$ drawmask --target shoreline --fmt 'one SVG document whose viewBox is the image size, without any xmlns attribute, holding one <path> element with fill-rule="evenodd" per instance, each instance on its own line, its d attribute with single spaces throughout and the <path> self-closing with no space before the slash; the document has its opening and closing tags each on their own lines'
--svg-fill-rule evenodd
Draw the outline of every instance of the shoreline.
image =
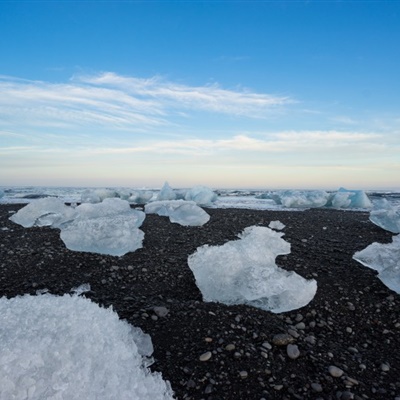
<svg viewBox="0 0 400 400">
<path fill-rule="evenodd" d="M 374 242 L 387 243 L 394 236 L 369 222 L 369 212 L 322 209 L 299 211 L 281 211 L 205 208 L 212 218 L 203 227 L 185 227 L 169 222 L 168 218 L 150 214 L 146 218 L 141 228 L 145 233 L 143 248 L 121 257 L 69 251 L 59 237 L 59 231 L 51 228 L 24 228 L 8 220 L 10 211 L 22 208 L 25 204 L 0 204 L 0 296 L 12 297 L 45 289 L 54 294 L 61 295 L 82 284 L 89 283 L 92 290 L 84 295 L 102 306 L 112 306 L 122 319 L 150 334 L 154 347 L 152 370 L 162 372 L 164 379 L 169 380 L 178 399 L 342 399 L 394 399 L 400 395 L 400 320 L 399 316 L 400 296 L 384 286 L 373 271 L 352 259 L 353 254 Z M 245 227 L 254 225 L 265 226 L 276 219 L 285 224 L 283 239 L 291 243 L 291 254 L 276 258 L 276 264 L 285 269 L 296 272 L 307 279 L 316 279 L 318 284 L 316 296 L 307 306 L 290 312 L 275 314 L 243 305 L 231 306 L 203 301 L 187 263 L 187 257 L 203 244 L 221 245 L 230 240 L 235 240 Z M 288 356 L 287 347 L 274 344 L 274 336 L 281 333 L 289 334 L 300 351 L 300 357 L 293 359 Z M 343 375 L 337 378 L 328 371 L 331 365 L 343 370 Z M 153 307 L 165 307 L 168 311 L 167 316 L 158 316 Z M 200 361 L 199 356 L 209 351 L 212 356 L 207 362 Z M 390 366 L 388 370 L 382 370 L 382 364 Z"/>
</svg>

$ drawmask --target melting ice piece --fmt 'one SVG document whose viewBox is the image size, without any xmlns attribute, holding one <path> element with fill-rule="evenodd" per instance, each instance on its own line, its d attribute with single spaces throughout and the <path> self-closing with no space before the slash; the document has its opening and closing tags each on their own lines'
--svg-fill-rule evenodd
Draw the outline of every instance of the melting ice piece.
<svg viewBox="0 0 400 400">
<path fill-rule="evenodd" d="M 175 200 L 176 198 L 176 194 L 173 189 L 169 186 L 168 182 L 165 182 L 163 186 L 157 196 L 157 200 L 161 201 L 162 200 Z"/>
<path fill-rule="evenodd" d="M 372 204 L 370 200 L 365 192 L 361 190 L 348 190 L 341 187 L 336 193 L 332 193 L 326 206 L 331 206 L 335 208 L 371 208 Z"/>
<path fill-rule="evenodd" d="M 150 214 L 155 213 L 161 216 L 168 216 L 171 222 L 186 226 L 201 226 L 208 222 L 210 218 L 209 214 L 207 213 L 194 202 L 193 201 L 175 200 L 171 200 L 169 201 L 157 201 L 149 203 L 145 205 L 145 213 Z"/>
<path fill-rule="evenodd" d="M 281 230 L 285 228 L 285 225 L 281 222 L 278 220 L 274 221 L 271 221 L 269 225 L 269 228 L 277 230 Z"/>
<path fill-rule="evenodd" d="M 86 189 L 81 195 L 81 202 L 84 203 L 99 203 L 105 199 L 108 198 L 113 198 L 118 196 L 117 192 L 113 190 L 109 189 Z"/>
<path fill-rule="evenodd" d="M 80 251 L 121 256 L 128 252 L 132 252 L 142 247 L 142 242 L 145 234 L 139 229 L 145 218 L 145 214 L 140 211 L 131 209 L 127 201 L 116 198 L 107 198 L 102 203 L 94 204 L 85 203 L 75 208 L 78 214 L 77 218 L 62 228 L 60 236 L 69 250 Z"/>
<path fill-rule="evenodd" d="M 375 203 L 373 210 L 370 212 L 370 216 L 369 218 L 373 223 L 382 228 L 393 233 L 400 233 L 400 208 L 394 208 L 386 199 L 382 199 Z"/>
<path fill-rule="evenodd" d="M 327 202 L 329 197 L 328 193 L 324 191 L 319 191 L 317 190 L 311 191 L 285 190 L 287 191 L 277 192 L 279 196 L 279 203 L 286 207 L 291 208 L 311 208 L 320 207 L 324 206 Z"/>
<path fill-rule="evenodd" d="M 212 191 L 213 190 L 205 186 L 204 186 L 199 185 L 194 187 L 187 191 L 185 196 L 185 200 L 189 201 L 193 201 L 197 204 L 203 206 L 211 205 L 211 204 L 217 200 L 217 194 Z"/>
<path fill-rule="evenodd" d="M 163 380 L 160 373 L 152 372 L 147 368 L 149 361 L 144 356 L 152 352 L 151 337 L 140 330 L 119 319 L 118 315 L 110 309 L 104 309 L 87 299 L 76 295 L 55 296 L 48 294 L 37 296 L 27 295 L 10 299 L 4 297 L 0 298 L 0 399 L 24 399 L 39 400 L 43 399 L 128 400 L 136 399 L 147 400 L 162 400 L 173 399 L 173 393 L 169 383 Z"/>
<path fill-rule="evenodd" d="M 145 191 L 140 190 L 136 191 L 133 191 L 130 196 L 128 200 L 130 202 L 136 204 L 145 204 L 151 200 L 153 196 L 153 192 L 151 191 Z"/>
<path fill-rule="evenodd" d="M 375 242 L 370 245 L 363 250 L 356 252 L 352 258 L 359 262 L 365 266 L 378 271 L 378 277 L 387 287 L 400 294 L 400 235 L 393 236 L 392 243 L 386 244 L 382 244 Z"/>
<path fill-rule="evenodd" d="M 189 266 L 193 272 L 198 286 L 203 296 L 204 301 L 214 301 L 230 305 L 237 304 L 246 304 L 276 313 L 293 310 L 304 306 L 312 300 L 317 290 L 317 284 L 315 280 L 307 280 L 294 272 L 289 272 L 278 267 L 275 263 L 276 256 L 290 253 L 290 244 L 281 238 L 284 234 L 265 227 L 252 226 L 245 229 L 243 233 L 239 236 L 240 240 L 231 241 L 221 246 L 200 246 L 188 259 Z"/>
<path fill-rule="evenodd" d="M 76 212 L 72 207 L 66 206 L 62 200 L 57 198 L 42 198 L 30 203 L 11 216 L 9 219 L 14 222 L 24 227 L 41 226 L 49 226 L 58 227 L 64 223 L 73 220 L 76 216 Z"/>
</svg>

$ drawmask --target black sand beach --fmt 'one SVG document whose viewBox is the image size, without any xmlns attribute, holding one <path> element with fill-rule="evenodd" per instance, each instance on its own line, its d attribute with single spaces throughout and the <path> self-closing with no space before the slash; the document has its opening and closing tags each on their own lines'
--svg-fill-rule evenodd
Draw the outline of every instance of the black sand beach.
<svg viewBox="0 0 400 400">
<path fill-rule="evenodd" d="M 318 209 L 301 212 L 285 212 L 230 209 L 206 209 L 212 219 L 203 227 L 185 227 L 170 223 L 167 217 L 148 215 L 141 229 L 145 232 L 144 248 L 121 257 L 75 252 L 66 249 L 58 230 L 47 228 L 24 228 L 8 220 L 11 211 L 16 211 L 24 205 L 0 205 L 0 296 L 11 297 L 46 289 L 51 293 L 61 295 L 84 283 L 90 283 L 92 290 L 84 295 L 97 303 L 114 309 L 120 316 L 152 336 L 155 362 L 151 368 L 162 373 L 164 378 L 170 381 L 178 399 L 393 399 L 400 398 L 400 296 L 387 288 L 376 276 L 376 272 L 351 259 L 353 254 L 374 242 L 388 243 L 393 235 L 370 223 L 367 212 L 352 212 Z M 286 225 L 284 239 L 291 243 L 291 254 L 277 258 L 277 265 L 318 281 L 317 294 L 311 303 L 301 309 L 281 314 L 274 314 L 246 306 L 227 306 L 216 303 L 204 303 L 187 263 L 187 257 L 203 244 L 220 245 L 235 238 L 245 227 L 253 225 L 265 226 L 277 219 Z M 298 346 L 301 355 L 293 360 L 286 352 L 289 341 Z M 211 351 L 211 358 L 202 362 L 199 356 Z M 285 334 L 280 344 L 277 340 L 276 334 Z"/>
</svg>

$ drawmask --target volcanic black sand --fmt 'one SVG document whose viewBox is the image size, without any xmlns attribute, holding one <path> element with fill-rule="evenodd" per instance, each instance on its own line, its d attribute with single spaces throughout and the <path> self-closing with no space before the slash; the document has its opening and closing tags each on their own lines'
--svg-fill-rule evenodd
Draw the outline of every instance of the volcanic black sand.
<svg viewBox="0 0 400 400">
<path fill-rule="evenodd" d="M 61 295 L 84 283 L 90 283 L 91 291 L 85 294 L 91 300 L 106 307 L 111 306 L 120 316 L 151 335 L 155 350 L 152 370 L 162 372 L 164 378 L 170 381 L 178 399 L 393 399 L 400 396 L 400 296 L 387 288 L 377 277 L 377 273 L 353 260 L 353 254 L 374 242 L 389 243 L 393 235 L 369 222 L 368 212 L 352 212 L 318 209 L 299 212 L 285 212 L 230 209 L 205 209 L 212 217 L 203 227 L 185 227 L 169 222 L 168 218 L 148 214 L 141 229 L 145 232 L 143 248 L 121 257 L 69 251 L 60 239 L 58 230 L 49 228 L 24 228 L 8 220 L 11 211 L 17 211 L 23 205 L 1 205 L 0 212 L 0 296 L 11 297 L 46 289 L 51 293 Z M 203 302 L 192 273 L 187 264 L 187 259 L 201 244 L 220 245 L 235 239 L 244 228 L 252 225 L 267 226 L 274 219 L 286 224 L 284 239 L 291 243 L 291 254 L 277 257 L 276 263 L 281 267 L 318 281 L 317 295 L 307 306 L 291 312 L 275 314 L 246 306 L 226 306 L 222 304 Z M 290 358 L 286 350 L 290 341 L 301 351 L 298 358 Z M 200 356 L 211 351 L 211 358 L 201 362 Z M 285 334 L 279 344 L 276 334 Z"/>
</svg>

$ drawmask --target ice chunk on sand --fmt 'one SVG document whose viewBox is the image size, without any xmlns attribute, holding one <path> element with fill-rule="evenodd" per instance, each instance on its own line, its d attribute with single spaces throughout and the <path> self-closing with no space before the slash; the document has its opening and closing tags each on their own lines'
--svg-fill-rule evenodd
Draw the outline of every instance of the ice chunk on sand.
<svg viewBox="0 0 400 400">
<path fill-rule="evenodd" d="M 137 191 L 133 191 L 128 199 L 129 202 L 136 204 L 145 204 L 151 200 L 153 196 L 153 192 L 152 191 L 138 190 Z"/>
<path fill-rule="evenodd" d="M 5 194 L 5 193 L 1 188 L 0 190 L 0 198 L 2 198 Z"/>
<path fill-rule="evenodd" d="M 386 244 L 382 244 L 375 242 L 370 245 L 363 250 L 356 252 L 352 258 L 359 262 L 365 266 L 378 271 L 378 277 L 387 287 L 400 294 L 400 235 L 393 236 L 392 243 Z"/>
<path fill-rule="evenodd" d="M 163 186 L 157 196 L 157 200 L 161 201 L 164 200 L 175 200 L 177 196 L 173 189 L 169 186 L 168 182 L 165 182 Z"/>
<path fill-rule="evenodd" d="M 341 188 L 335 193 L 331 194 L 327 205 L 336 208 L 371 208 L 372 204 L 370 200 L 365 192 L 361 190 L 349 190 Z"/>
<path fill-rule="evenodd" d="M 144 234 L 139 228 L 145 219 L 145 214 L 141 211 L 131 209 L 127 201 L 116 198 L 107 198 L 102 203 L 92 204 L 86 203 L 76 207 L 78 215 L 72 222 L 62 227 L 60 236 L 69 250 L 90 252 L 120 256 L 141 248 Z"/>
<path fill-rule="evenodd" d="M 287 190 L 278 193 L 279 195 L 279 203 L 288 208 L 309 208 L 322 207 L 327 203 L 329 196 L 328 192 L 318 190 L 310 191 Z"/>
<path fill-rule="evenodd" d="M 384 229 L 393 233 L 400 233 L 400 208 L 395 208 L 385 199 L 381 199 L 375 203 L 373 209 L 370 213 L 369 219 L 376 225 Z"/>
<path fill-rule="evenodd" d="M 41 226 L 50 226 L 57 227 L 64 223 L 68 222 L 76 217 L 76 212 L 72 207 L 66 206 L 61 199 L 48 197 L 36 200 L 30 203 L 11 216 L 10 220 L 24 227 Z"/>
<path fill-rule="evenodd" d="M 74 295 L 55 296 L 48 294 L 37 296 L 27 295 L 10 299 L 4 297 L 0 298 L 0 399 L 21 399 L 40 400 L 44 399 L 127 400 L 137 399 L 146 400 L 164 400 L 174 398 L 169 382 L 163 381 L 161 373 L 152 372 L 147 368 L 148 362 L 141 354 L 149 354 L 151 338 L 140 330 L 119 319 L 118 315 L 110 309 L 104 309 L 87 299 Z"/>
<path fill-rule="evenodd" d="M 199 185 L 194 187 L 187 191 L 185 196 L 185 200 L 189 201 L 193 201 L 197 204 L 203 206 L 211 205 L 211 204 L 217 200 L 217 194 L 212 191 L 213 190 L 205 186 L 204 186 Z"/>
<path fill-rule="evenodd" d="M 271 221 L 269 225 L 269 228 L 277 230 L 281 230 L 285 228 L 285 225 L 281 222 L 278 220 L 274 221 Z"/>
<path fill-rule="evenodd" d="M 203 296 L 204 301 L 212 301 L 224 303 L 229 305 L 238 304 L 245 304 L 278 313 L 293 310 L 304 306 L 312 300 L 317 290 L 317 284 L 315 280 L 307 280 L 294 272 L 289 272 L 278 267 L 275 263 L 276 256 L 290 253 L 290 244 L 281 238 L 284 234 L 265 227 L 252 226 L 245 229 L 243 233 L 239 236 L 240 240 L 231 241 L 221 246 L 210 246 L 206 245 L 198 248 L 188 259 L 189 266 L 193 272 L 198 286 Z"/>
<path fill-rule="evenodd" d="M 113 198 L 118 196 L 117 192 L 115 190 L 107 189 L 86 189 L 81 195 L 81 202 L 84 203 L 98 203 L 102 201 L 107 198 Z"/>
<path fill-rule="evenodd" d="M 171 222 L 186 226 L 201 226 L 208 222 L 210 218 L 209 214 L 207 213 L 194 202 L 193 201 L 177 200 L 171 200 L 169 201 L 157 201 L 149 203 L 145 205 L 145 213 L 150 214 L 155 213 L 161 216 L 168 216 Z"/>
</svg>

